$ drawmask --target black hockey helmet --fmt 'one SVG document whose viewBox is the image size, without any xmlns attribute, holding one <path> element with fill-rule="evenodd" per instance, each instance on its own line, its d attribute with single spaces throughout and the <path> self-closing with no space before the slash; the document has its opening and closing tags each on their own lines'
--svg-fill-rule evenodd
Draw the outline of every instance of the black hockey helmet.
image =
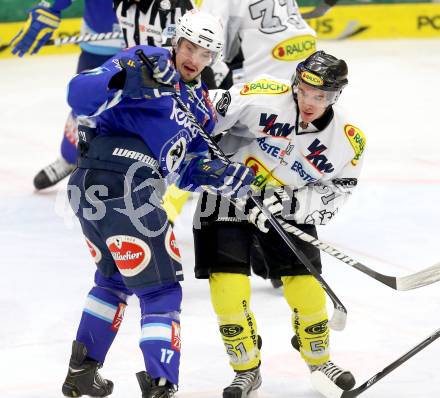
<svg viewBox="0 0 440 398">
<path fill-rule="evenodd" d="M 298 85 L 300 81 L 314 88 L 337 93 L 331 102 L 335 103 L 343 89 L 348 83 L 347 77 L 348 69 L 346 62 L 331 55 L 321 50 L 314 53 L 297 65 L 293 84 L 294 90 Z"/>
</svg>

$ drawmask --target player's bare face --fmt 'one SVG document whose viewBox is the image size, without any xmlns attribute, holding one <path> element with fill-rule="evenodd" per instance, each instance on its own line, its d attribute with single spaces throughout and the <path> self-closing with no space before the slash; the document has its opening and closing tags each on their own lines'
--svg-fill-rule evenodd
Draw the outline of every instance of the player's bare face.
<svg viewBox="0 0 440 398">
<path fill-rule="evenodd" d="M 201 73 L 204 68 L 212 62 L 213 56 L 212 52 L 185 39 L 181 39 L 178 44 L 176 50 L 176 67 L 182 79 L 186 82 L 192 81 Z"/>
<path fill-rule="evenodd" d="M 313 121 L 321 117 L 324 113 L 329 104 L 329 100 L 325 91 L 313 88 L 301 82 L 300 82 L 297 89 L 297 97 L 300 114 L 303 121 L 308 123 Z"/>
</svg>

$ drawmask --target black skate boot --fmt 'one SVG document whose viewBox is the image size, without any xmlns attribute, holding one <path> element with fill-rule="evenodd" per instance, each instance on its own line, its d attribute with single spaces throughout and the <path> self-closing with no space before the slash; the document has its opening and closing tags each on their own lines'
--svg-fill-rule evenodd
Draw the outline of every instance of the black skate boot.
<svg viewBox="0 0 440 398">
<path fill-rule="evenodd" d="M 55 161 L 44 168 L 38 172 L 33 181 L 34 186 L 37 190 L 41 190 L 50 187 L 54 185 L 70 174 L 76 167 L 76 165 L 68 163 L 64 158 L 60 157 Z"/>
<path fill-rule="evenodd" d="M 73 341 L 72 348 L 72 354 L 70 360 L 68 373 L 62 388 L 62 393 L 67 397 L 80 397 L 83 395 L 87 395 L 93 397 L 105 397 L 111 394 L 113 390 L 113 382 L 102 378 L 98 372 L 98 370 L 102 365 L 96 361 L 87 358 L 87 350 L 84 344 L 77 341 Z"/>
<path fill-rule="evenodd" d="M 245 371 L 240 371 L 236 372 L 236 376 L 230 385 L 223 390 L 223 398 L 244 398 L 248 397 L 251 392 L 258 389 L 261 385 L 262 381 L 259 369 L 259 367 L 253 369 Z"/>
<path fill-rule="evenodd" d="M 136 376 L 142 392 L 142 398 L 169 398 L 173 397 L 177 391 L 177 387 L 164 378 L 153 379 L 144 371 L 136 373 Z"/>
<path fill-rule="evenodd" d="M 347 391 L 353 388 L 356 383 L 355 379 L 351 372 L 343 369 L 329 360 L 321 365 L 308 365 L 311 373 L 312 384 L 316 389 L 324 395 L 328 396 L 330 391 L 334 391 L 338 392 L 335 386 L 336 386 L 343 390 Z M 293 347 L 299 352 L 299 343 L 296 335 L 294 335 L 291 341 Z"/>
</svg>

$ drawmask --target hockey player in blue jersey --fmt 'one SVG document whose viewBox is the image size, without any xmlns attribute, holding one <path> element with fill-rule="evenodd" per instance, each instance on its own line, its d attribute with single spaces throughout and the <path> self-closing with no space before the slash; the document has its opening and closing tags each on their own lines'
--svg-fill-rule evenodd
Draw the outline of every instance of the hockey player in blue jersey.
<svg viewBox="0 0 440 398">
<path fill-rule="evenodd" d="M 97 69 L 79 74 L 69 84 L 68 102 L 83 125 L 79 125 L 78 166 L 70 178 L 68 189 L 71 205 L 79 219 L 86 241 L 97 267 L 94 286 L 88 295 L 72 350 L 68 373 L 62 388 L 63 394 L 71 398 L 86 395 L 103 397 L 112 393 L 114 383 L 101 377 L 98 372 L 121 324 L 128 296 L 135 294 L 140 299 L 141 327 L 140 345 L 146 370 L 137 374 L 143 398 L 171 398 L 177 389 L 180 358 L 180 320 L 182 267 L 172 228 L 160 203 L 164 182 L 171 177 L 179 187 L 191 190 L 210 189 L 232 197 L 247 194 L 254 172 L 239 163 L 226 164 L 208 157 L 208 146 L 198 134 L 199 129 L 178 106 L 173 96 L 178 95 L 209 133 L 214 127 L 215 115 L 206 88 L 201 82 L 200 74 L 204 67 L 215 62 L 219 57 L 223 43 L 222 27 L 217 19 L 206 13 L 190 12 L 181 17 L 177 25 L 172 52 L 161 48 L 137 46 L 120 53 Z M 152 63 L 151 68 L 143 63 L 137 53 L 141 49 Z"/>
<path fill-rule="evenodd" d="M 45 1 L 30 10 L 28 18 L 24 26 L 11 41 L 12 53 L 21 57 L 26 54 L 35 55 L 51 38 L 54 31 L 59 27 L 61 20 L 61 12 L 69 7 L 73 0 L 53 0 L 51 4 Z M 77 125 L 75 117 L 69 112 L 64 129 L 63 136 L 60 148 L 61 156 L 53 162 L 38 172 L 34 179 L 34 187 L 38 190 L 47 188 L 55 184 L 72 172 L 76 164 Z M 81 34 L 104 33 L 121 30 L 112 7 L 112 0 L 85 0 Z M 89 69 L 93 69 L 104 63 L 110 56 L 114 55 L 124 47 L 124 41 L 119 39 L 85 43 L 80 44 L 81 51 L 77 65 L 77 73 Z"/>
</svg>

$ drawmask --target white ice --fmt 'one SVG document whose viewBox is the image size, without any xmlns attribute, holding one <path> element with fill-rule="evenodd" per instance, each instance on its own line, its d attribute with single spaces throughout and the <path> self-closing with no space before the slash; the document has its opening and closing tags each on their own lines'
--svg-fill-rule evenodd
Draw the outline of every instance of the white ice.
<svg viewBox="0 0 440 398">
<path fill-rule="evenodd" d="M 65 86 L 75 69 L 76 55 L 15 59 L 0 60 L 0 202 L 1 277 L 0 282 L 0 398 L 61 397 L 61 385 L 66 374 L 69 355 L 86 294 L 92 285 L 94 268 L 79 227 L 65 201 L 65 182 L 39 194 L 33 191 L 32 178 L 38 170 L 56 158 L 66 114 Z M 347 60 L 350 68 L 350 84 L 339 101 L 352 114 L 352 123 L 361 127 L 367 136 L 366 160 L 357 192 L 332 223 L 320 229 L 320 237 L 372 268 L 386 274 L 403 276 L 440 262 L 440 122 L 440 44 L 438 40 L 323 42 L 322 47 Z M 397 292 L 324 254 L 324 277 L 348 309 L 348 322 L 345 331 L 332 333 L 332 360 L 352 371 L 360 384 L 440 327 L 440 284 L 406 292 Z M 183 254 L 186 276 L 182 320 L 183 349 L 179 398 L 220 398 L 222 389 L 232 378 L 209 299 L 207 281 L 196 281 L 192 274 L 191 230 L 188 209 L 177 232 Z M 308 370 L 289 342 L 292 335 L 289 310 L 280 291 L 273 290 L 266 281 L 253 277 L 253 307 L 264 342 L 260 398 L 277 397 L 318 398 L 319 394 L 311 389 Z M 438 397 L 440 393 L 439 357 L 440 345 L 438 340 L 366 392 L 365 397 Z M 143 368 L 139 342 L 138 299 L 132 298 L 119 334 L 107 358 L 102 374 L 115 382 L 114 398 L 141 397 L 134 374 Z"/>
</svg>

